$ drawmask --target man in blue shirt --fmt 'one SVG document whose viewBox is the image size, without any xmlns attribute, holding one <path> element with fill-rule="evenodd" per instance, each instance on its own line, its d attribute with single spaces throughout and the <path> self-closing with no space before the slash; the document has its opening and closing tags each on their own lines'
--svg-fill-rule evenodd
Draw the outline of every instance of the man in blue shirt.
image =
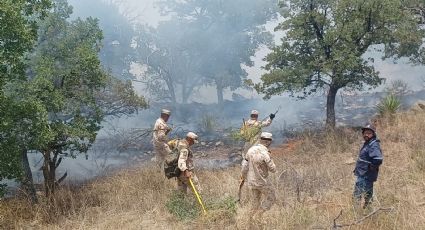
<svg viewBox="0 0 425 230">
<path fill-rule="evenodd" d="M 382 164 L 383 158 L 382 152 L 380 146 L 380 142 L 376 136 L 376 130 L 374 126 L 370 124 L 368 124 L 362 128 L 362 134 L 365 141 L 360 151 L 359 155 L 354 172 L 355 176 L 357 177 L 356 181 L 353 195 L 355 204 L 358 205 L 361 201 L 363 195 L 364 199 L 364 204 L 363 208 L 365 208 L 370 204 L 373 194 L 373 184 L 377 179 L 379 170 L 379 166 Z"/>
</svg>

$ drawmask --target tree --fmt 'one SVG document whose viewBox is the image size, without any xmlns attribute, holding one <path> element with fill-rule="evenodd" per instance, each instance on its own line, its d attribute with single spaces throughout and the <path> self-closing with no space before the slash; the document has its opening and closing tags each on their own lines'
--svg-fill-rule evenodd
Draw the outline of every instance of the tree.
<svg viewBox="0 0 425 230">
<path fill-rule="evenodd" d="M 348 0 L 290 0 L 287 5 L 282 4 L 282 16 L 286 19 L 274 30 L 282 30 L 286 32 L 281 45 L 277 46 L 266 58 L 267 64 L 265 68 L 269 71 L 261 77 L 262 83 L 256 84 L 257 91 L 265 94 L 265 98 L 269 98 L 273 95 L 289 92 L 292 96 L 297 95 L 302 99 L 320 89 L 327 89 L 326 122 L 328 127 L 335 127 L 335 98 L 338 91 L 343 88 L 362 89 L 366 86 L 375 87 L 383 81 L 373 66 L 373 59 L 364 60 L 363 55 L 371 48 L 382 52 L 382 58 L 391 58 L 411 57 L 412 60 L 421 55 L 424 30 L 418 25 L 416 16 L 404 8 L 402 2 L 398 0 L 381 1 L 377 0 L 358 0 L 354 1 Z"/>
<path fill-rule="evenodd" d="M 402 0 L 402 3 L 405 9 L 410 11 L 418 17 L 418 21 L 420 24 L 424 24 L 425 22 L 425 5 L 423 1 L 424 0 Z"/>
<path fill-rule="evenodd" d="M 180 44 L 180 48 L 187 50 L 189 57 L 194 59 L 190 62 L 193 75 L 200 76 L 201 82 L 212 84 L 216 85 L 218 102 L 220 105 L 223 101 L 223 93 L 224 89 L 229 88 L 233 90 L 243 86 L 243 82 L 246 78 L 247 74 L 240 64 L 250 66 L 254 65 L 251 59 L 258 47 L 262 44 L 270 44 L 272 39 L 270 33 L 266 31 L 264 25 L 269 20 L 277 16 L 277 13 L 275 1 L 254 0 L 214 1 L 188 0 L 188 1 L 169 0 L 161 1 L 160 5 L 163 13 L 172 15 L 172 20 L 181 23 L 185 29 L 177 31 L 183 34 L 183 40 L 184 44 Z"/>
<path fill-rule="evenodd" d="M 134 93 L 132 86 L 114 79 L 104 71 L 99 59 L 98 53 L 101 47 L 102 35 L 97 19 L 89 18 L 83 20 L 79 18 L 72 21 L 67 20 L 72 12 L 72 8 L 63 0 L 56 0 L 53 9 L 40 24 L 38 44 L 29 61 L 28 78 L 27 84 L 20 86 L 13 90 L 15 98 L 32 98 L 43 106 L 48 121 L 47 132 L 43 137 L 43 142 L 31 147 L 43 154 L 44 162 L 42 169 L 44 178 L 46 196 L 53 194 L 58 184 L 66 177 L 66 173 L 57 180 L 56 171 L 65 155 L 73 157 L 77 154 L 86 152 L 95 140 L 97 133 L 101 127 L 100 123 L 106 115 L 120 115 L 135 112 L 138 108 L 147 106 L 145 100 Z"/>
<path fill-rule="evenodd" d="M 109 69 L 112 75 L 121 80 L 125 79 L 126 80 L 134 78 L 130 73 L 130 66 L 132 62 L 136 61 L 135 50 L 131 45 L 133 37 L 135 36 L 135 32 L 133 26 L 128 18 L 121 13 L 117 5 L 111 1 L 100 0 L 82 1 L 72 0 L 68 2 L 73 6 L 73 13 L 71 16 L 84 18 L 89 17 L 93 17 L 99 19 L 99 25 L 103 34 L 102 46 L 99 55 L 102 65 Z M 97 9 L 94 12 L 93 9 Z"/>
<path fill-rule="evenodd" d="M 33 115 L 45 112 L 38 106 L 40 105 L 29 100 L 16 101 L 8 96 L 5 88 L 14 82 L 19 82 L 25 79 L 25 56 L 31 49 L 37 37 L 37 20 L 43 17 L 51 6 L 50 0 L 35 0 L 31 1 L 15 0 L 5 0 L 0 2 L 0 23 L 1 27 L 0 32 L 0 154 L 0 181 L 6 178 L 10 179 L 19 178 L 25 183 L 28 178 L 22 178 L 22 167 L 20 159 L 22 146 L 20 141 L 24 138 L 29 138 L 28 142 L 37 143 L 40 139 L 32 138 L 32 134 L 43 133 L 45 121 Z M 4 186 L 0 185 L 0 195 L 2 194 Z"/>
<path fill-rule="evenodd" d="M 136 112 L 138 108 L 146 108 L 147 104 L 143 97 L 136 95 L 132 86 L 129 82 L 123 82 L 116 79 L 106 73 L 100 64 L 98 54 L 101 42 L 102 34 L 95 19 L 89 18 L 85 20 L 78 19 L 71 22 L 67 20 L 72 12 L 72 8 L 63 0 L 56 0 L 54 8 L 49 12 L 47 7 L 43 9 L 44 21 L 34 16 L 35 21 L 28 21 L 34 30 L 38 29 L 38 39 L 36 49 L 31 52 L 29 44 L 25 52 L 30 55 L 1 56 L 10 63 L 16 58 L 14 65 L 22 67 L 12 72 L 10 68 L 5 68 L 8 79 L 1 89 L 0 122 L 0 179 L 7 178 L 20 178 L 23 172 L 22 184 L 35 203 L 36 198 L 32 180 L 32 176 L 27 157 L 27 150 L 37 150 L 43 153 L 44 159 L 43 172 L 45 181 L 46 195 L 52 194 L 58 183 L 65 178 L 66 174 L 56 181 L 55 171 L 64 156 L 74 156 L 79 153 L 86 152 L 93 142 L 100 127 L 100 123 L 103 118 L 110 115 L 115 116 L 127 115 Z M 5 45 L 9 40 L 18 41 L 17 37 L 10 38 L 4 35 Z M 17 12 L 26 12 L 16 8 L 10 7 Z M 13 45 L 26 45 L 22 39 L 23 43 Z M 12 51 L 19 50 L 17 46 Z M 16 31 L 12 35 L 20 34 Z"/>
</svg>

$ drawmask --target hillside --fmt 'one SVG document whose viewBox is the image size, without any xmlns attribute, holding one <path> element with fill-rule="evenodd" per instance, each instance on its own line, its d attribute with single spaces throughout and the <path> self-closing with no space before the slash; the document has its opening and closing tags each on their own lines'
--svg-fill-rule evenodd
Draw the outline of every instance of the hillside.
<svg viewBox="0 0 425 230">
<path fill-rule="evenodd" d="M 154 229 L 247 229 L 250 218 L 248 214 L 249 206 L 246 200 L 248 192 L 245 187 L 242 193 L 242 205 L 236 203 L 240 167 L 212 170 L 202 170 L 197 173 L 203 189 L 203 198 L 207 206 L 208 214 L 204 216 L 200 212 L 195 199 L 190 192 L 185 200 L 174 193 L 176 181 L 167 179 L 152 166 L 144 166 L 119 171 L 113 175 L 95 180 L 85 185 L 64 187 L 58 192 L 53 205 L 49 206 L 45 200 L 32 208 L 25 200 L 18 198 L 0 201 L 0 228 L 7 229 Z M 334 227 L 334 220 L 337 225 L 350 224 L 372 212 L 354 213 L 351 202 L 354 179 L 352 172 L 362 139 L 358 130 L 348 129 L 338 129 L 335 134 L 304 131 L 298 138 L 284 145 L 272 149 L 272 155 L 278 168 L 277 172 L 270 177 L 277 191 L 277 202 L 270 211 L 264 215 L 264 222 L 251 226 L 255 229 L 328 229 Z M 375 188 L 377 198 L 373 205 L 374 210 L 385 207 L 391 210 L 379 210 L 349 229 L 425 229 L 425 113 L 421 112 L 400 113 L 392 120 L 380 120 L 378 127 L 378 133 L 385 158 Z M 337 218 L 342 209 L 342 215 Z"/>
</svg>

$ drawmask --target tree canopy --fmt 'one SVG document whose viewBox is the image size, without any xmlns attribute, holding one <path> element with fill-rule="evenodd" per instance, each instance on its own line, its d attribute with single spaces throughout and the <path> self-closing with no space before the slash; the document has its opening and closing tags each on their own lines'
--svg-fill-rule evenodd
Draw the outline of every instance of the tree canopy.
<svg viewBox="0 0 425 230">
<path fill-rule="evenodd" d="M 99 53 L 103 37 L 97 19 L 92 18 L 68 20 L 72 12 L 72 7 L 64 0 L 55 0 L 51 9 L 43 12 L 44 18 L 34 21 L 37 30 L 36 45 L 33 49 L 28 48 L 26 58 L 21 54 L 22 63 L 19 78 L 11 79 L 2 87 L 2 103 L 0 132 L 2 140 L 0 144 L 0 150 L 5 153 L 0 156 L 0 165 L 4 166 L 0 171 L 0 178 L 18 178 L 22 170 L 21 166 L 22 161 L 28 161 L 26 154 L 27 150 L 35 150 L 42 153 L 44 158 L 43 171 L 46 195 L 53 193 L 58 183 L 65 178 L 66 174 L 56 181 L 55 169 L 60 165 L 63 156 L 74 156 L 78 154 L 87 152 L 101 127 L 101 121 L 108 115 L 117 116 L 126 115 L 136 112 L 140 108 L 147 108 L 147 102 L 135 93 L 131 84 L 115 79 L 104 69 L 99 59 Z"/>
<path fill-rule="evenodd" d="M 191 0 L 189 1 L 160 1 L 159 5 L 162 13 L 170 16 L 170 20 L 160 22 L 158 28 L 149 28 L 143 27 L 139 30 L 140 34 L 137 39 L 137 47 L 141 62 L 148 66 L 148 78 L 152 89 L 163 92 L 161 95 L 175 102 L 178 92 L 181 96 L 181 101 L 185 103 L 195 88 L 204 85 L 214 85 L 217 89 L 218 102 L 223 103 L 223 90 L 227 88 L 234 89 L 242 87 L 247 74 L 241 65 L 253 66 L 251 58 L 262 44 L 270 44 L 272 36 L 266 30 L 263 24 L 277 16 L 277 11 L 275 1 L 254 0 L 244 1 L 240 0 L 234 1 L 211 1 Z"/>
<path fill-rule="evenodd" d="M 403 1 L 397 0 L 382 1 L 378 0 L 326 0 L 322 1 L 312 0 L 291 0 L 281 4 L 283 20 L 276 28 L 285 32 L 281 45 L 274 47 L 272 52 L 266 58 L 267 64 L 265 68 L 269 72 L 262 76 L 262 83 L 256 84 L 257 91 L 265 94 L 265 98 L 269 98 L 273 95 L 289 92 L 293 96 L 297 96 L 303 98 L 314 93 L 321 88 L 327 91 L 327 117 L 326 122 L 329 127 L 335 127 L 335 96 L 341 88 L 362 89 L 366 86 L 375 87 L 381 83 L 382 79 L 374 67 L 372 58 L 365 59 L 364 54 L 371 48 L 382 52 L 382 58 L 394 58 L 409 57 L 413 60 L 420 56 L 424 48 L 421 48 L 424 30 L 418 23 L 417 17 L 404 7 Z"/>
<path fill-rule="evenodd" d="M 43 117 L 34 117 L 34 115 L 46 113 L 40 107 L 41 105 L 30 100 L 31 99 L 16 101 L 5 93 L 7 87 L 13 82 L 25 79 L 25 58 L 27 53 L 32 49 L 33 45 L 37 38 L 37 21 L 45 15 L 51 6 L 51 2 L 47 0 L 34 0 L 30 1 L 18 0 L 6 0 L 0 2 L 0 109 L 0 180 L 6 178 L 10 179 L 15 178 L 19 178 L 21 174 L 21 166 L 19 157 L 21 141 L 23 139 L 27 140 L 27 144 L 41 143 L 40 139 L 32 137 L 44 132 L 44 124 L 47 124 Z M 0 196 L 2 191 L 0 188 Z"/>
</svg>

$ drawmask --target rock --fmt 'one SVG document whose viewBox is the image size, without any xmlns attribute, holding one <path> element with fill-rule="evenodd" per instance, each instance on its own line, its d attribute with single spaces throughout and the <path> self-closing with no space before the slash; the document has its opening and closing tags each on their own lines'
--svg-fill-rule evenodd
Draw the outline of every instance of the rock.
<svg viewBox="0 0 425 230">
<path fill-rule="evenodd" d="M 151 162 L 156 162 L 156 160 L 157 162 L 156 157 L 152 157 L 151 160 Z"/>
<path fill-rule="evenodd" d="M 207 145 L 206 144 L 206 142 L 201 142 L 200 144 L 203 146 Z"/>
<path fill-rule="evenodd" d="M 221 141 L 219 141 L 215 143 L 216 148 L 217 147 L 223 145 L 223 142 Z"/>
</svg>

